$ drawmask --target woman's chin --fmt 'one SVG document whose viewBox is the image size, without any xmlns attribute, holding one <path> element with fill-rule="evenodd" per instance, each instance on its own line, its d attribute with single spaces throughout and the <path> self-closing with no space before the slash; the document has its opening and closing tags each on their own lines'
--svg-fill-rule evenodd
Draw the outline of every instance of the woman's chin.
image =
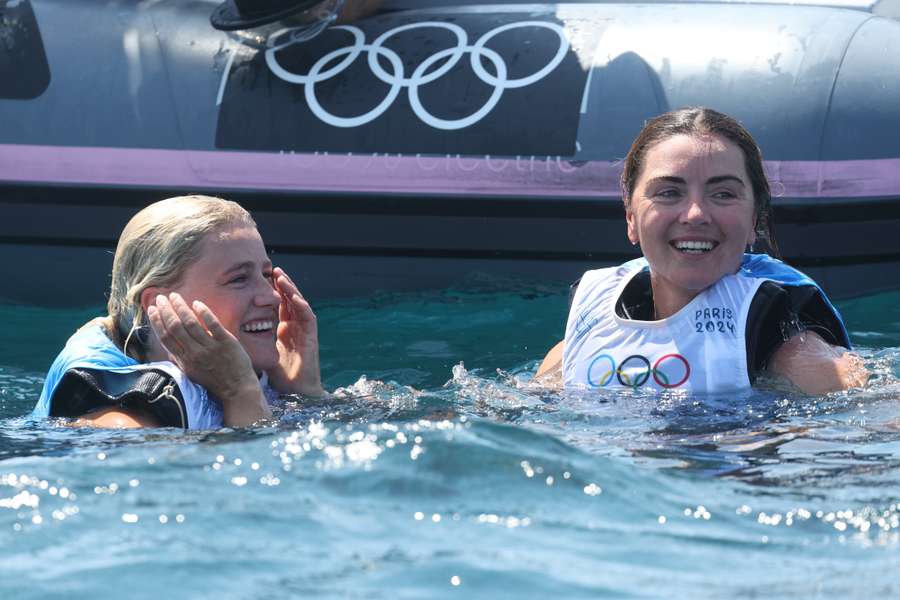
<svg viewBox="0 0 900 600">
<path fill-rule="evenodd" d="M 252 368 L 258 373 L 268 371 L 278 365 L 279 358 L 274 332 L 268 335 L 258 334 L 245 334 L 237 336 L 239 342 L 251 361 Z"/>
</svg>

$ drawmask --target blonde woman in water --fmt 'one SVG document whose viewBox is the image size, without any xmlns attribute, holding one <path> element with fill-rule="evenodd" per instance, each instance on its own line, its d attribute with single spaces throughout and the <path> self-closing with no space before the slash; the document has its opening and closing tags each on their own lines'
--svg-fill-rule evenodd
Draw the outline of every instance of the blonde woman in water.
<svg viewBox="0 0 900 600">
<path fill-rule="evenodd" d="M 286 272 L 272 265 L 251 214 L 234 202 L 200 195 L 164 199 L 143 209 L 129 221 L 119 239 L 114 259 L 107 316 L 91 320 L 71 337 L 49 370 L 34 416 L 80 417 L 80 423 L 103 427 L 141 427 L 174 426 L 190 429 L 247 426 L 271 416 L 269 401 L 281 393 L 322 396 L 316 316 Z"/>
</svg>

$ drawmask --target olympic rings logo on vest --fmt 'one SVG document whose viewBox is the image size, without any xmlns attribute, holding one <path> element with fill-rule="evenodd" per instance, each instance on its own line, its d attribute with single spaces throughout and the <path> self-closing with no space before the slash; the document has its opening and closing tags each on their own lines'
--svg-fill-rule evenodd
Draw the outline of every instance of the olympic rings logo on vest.
<svg viewBox="0 0 900 600">
<path fill-rule="evenodd" d="M 644 386 L 652 377 L 654 382 L 662 388 L 670 389 L 679 387 L 688 381 L 691 371 L 690 362 L 683 356 L 676 353 L 669 353 L 660 357 L 651 365 L 651 360 L 644 356 L 636 354 L 628 356 L 617 365 L 615 359 L 608 354 L 601 354 L 592 360 L 587 371 L 587 379 L 590 386 L 595 388 L 608 386 L 614 378 L 624 387 L 638 388 Z"/>
<path fill-rule="evenodd" d="M 414 114 L 424 123 L 439 130 L 459 130 L 479 122 L 497 106 L 505 90 L 525 87 L 539 81 L 554 71 L 564 59 L 570 46 L 563 27 L 556 23 L 540 21 L 522 21 L 499 26 L 485 33 L 473 44 L 469 44 L 468 33 L 456 23 L 430 21 L 403 25 L 384 32 L 371 43 L 366 43 L 363 30 L 351 25 L 334 26 L 330 30 L 344 30 L 353 36 L 353 44 L 326 53 L 304 74 L 292 73 L 279 62 L 277 52 L 306 39 L 292 37 L 293 28 L 281 29 L 268 37 L 265 54 L 266 64 L 274 75 L 286 82 L 304 86 L 305 98 L 310 110 L 320 120 L 335 127 L 350 128 L 368 124 L 388 110 L 405 87 Z M 345 117 L 332 114 L 321 105 L 315 93 L 315 85 L 337 76 L 349 67 L 364 51 L 367 55 L 368 69 L 381 81 L 390 86 L 385 98 L 371 110 L 357 116 Z M 485 104 L 467 116 L 456 119 L 443 119 L 431 114 L 421 102 L 419 88 L 444 76 L 458 64 L 465 54 L 469 54 L 471 68 L 480 81 L 495 88 Z M 558 50 L 545 66 L 527 76 L 509 79 L 507 62 L 500 54 L 486 46 L 491 39 L 503 32 L 524 27 L 544 28 L 554 32 L 559 38 Z M 450 31 L 456 38 L 456 45 L 433 53 L 417 66 L 409 77 L 405 76 L 403 60 L 397 53 L 383 44 L 393 36 L 406 30 L 437 28 Z M 484 60 L 492 64 L 496 74 L 492 74 L 485 69 Z M 390 73 L 379 62 L 379 56 L 390 64 Z"/>
</svg>

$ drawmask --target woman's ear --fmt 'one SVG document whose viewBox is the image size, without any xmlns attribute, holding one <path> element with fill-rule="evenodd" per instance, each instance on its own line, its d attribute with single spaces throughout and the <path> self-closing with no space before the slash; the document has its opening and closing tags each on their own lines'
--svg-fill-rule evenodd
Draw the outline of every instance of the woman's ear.
<svg viewBox="0 0 900 600">
<path fill-rule="evenodd" d="M 161 346 L 155 331 L 148 321 L 148 306 L 155 306 L 156 298 L 159 294 L 167 294 L 169 290 L 159 287 L 154 287 L 145 288 L 140 294 L 141 318 L 140 327 L 135 328 L 134 332 L 143 347 L 141 350 L 142 356 L 141 360 L 167 360 L 165 353 L 159 355 Z"/>
<path fill-rule="evenodd" d="M 165 289 L 159 287 L 153 286 L 144 289 L 141 293 L 140 298 L 140 302 L 143 314 L 147 315 L 147 310 L 150 305 L 155 305 L 157 295 L 166 293 Z"/>
<path fill-rule="evenodd" d="M 757 232 L 759 225 L 759 221 L 757 218 L 754 223 L 754 227 L 749 232 L 747 241 L 745 247 L 749 248 L 753 248 L 758 236 Z"/>
<path fill-rule="evenodd" d="M 640 243 L 635 215 L 629 203 L 626 199 L 625 205 L 625 209 L 627 228 L 627 236 L 632 245 L 636 245 Z"/>
</svg>

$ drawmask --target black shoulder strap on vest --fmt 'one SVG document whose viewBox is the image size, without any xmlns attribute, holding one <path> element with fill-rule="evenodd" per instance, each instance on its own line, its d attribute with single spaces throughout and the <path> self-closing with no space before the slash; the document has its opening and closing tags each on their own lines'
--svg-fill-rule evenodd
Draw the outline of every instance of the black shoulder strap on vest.
<svg viewBox="0 0 900 600">
<path fill-rule="evenodd" d="M 155 369 L 145 369 L 124 373 L 88 368 L 75 368 L 67 370 L 51 398 L 50 417 L 79 417 L 91 412 L 105 408 L 131 409 L 149 413 L 164 427 L 177 427 L 187 429 L 188 422 L 185 404 L 180 390 L 174 378 L 163 370 Z"/>
<path fill-rule="evenodd" d="M 772 281 L 765 281 L 759 288 L 751 303 L 747 319 L 746 348 L 751 381 L 764 370 L 774 352 L 789 338 L 802 331 L 814 331 L 830 344 L 850 348 L 850 343 L 844 334 L 840 323 L 826 302 L 821 291 L 814 286 L 784 286 Z"/>
</svg>

